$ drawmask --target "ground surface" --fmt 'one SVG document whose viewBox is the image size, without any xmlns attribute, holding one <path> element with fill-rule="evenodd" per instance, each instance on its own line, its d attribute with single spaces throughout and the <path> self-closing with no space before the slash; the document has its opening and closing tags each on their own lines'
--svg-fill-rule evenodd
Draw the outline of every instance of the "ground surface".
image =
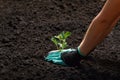
<svg viewBox="0 0 120 80">
<path fill-rule="evenodd" d="M 79 45 L 88 27 L 91 21 L 97 14 L 103 6 L 104 2 L 99 0 L 0 0 L 0 80 L 120 80 L 120 24 L 118 23 L 111 33 L 107 36 L 105 40 L 99 45 L 97 47 L 90 55 L 97 62 L 87 61 L 82 62 L 80 67 L 65 67 L 58 65 L 52 64 L 48 62 L 44 61 L 44 57 L 50 50 L 54 50 L 56 48 L 50 40 L 51 36 L 53 36 L 61 32 L 62 31 L 71 31 L 72 35 L 68 40 L 70 47 L 74 48 Z"/>
</svg>

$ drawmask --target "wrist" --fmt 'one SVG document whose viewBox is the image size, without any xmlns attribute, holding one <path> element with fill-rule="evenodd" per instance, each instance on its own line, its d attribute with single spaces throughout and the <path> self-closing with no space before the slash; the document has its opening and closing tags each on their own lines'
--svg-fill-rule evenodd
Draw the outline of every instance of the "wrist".
<svg viewBox="0 0 120 80">
<path fill-rule="evenodd" d="M 80 49 L 80 46 L 78 46 L 77 49 L 79 55 L 84 57 L 87 56 L 87 55 L 83 53 Z"/>
</svg>

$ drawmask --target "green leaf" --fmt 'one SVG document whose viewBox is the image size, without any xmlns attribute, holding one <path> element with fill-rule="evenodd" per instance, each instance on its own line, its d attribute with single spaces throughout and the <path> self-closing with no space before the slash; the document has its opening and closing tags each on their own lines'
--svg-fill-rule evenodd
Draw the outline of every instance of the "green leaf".
<svg viewBox="0 0 120 80">
<path fill-rule="evenodd" d="M 67 47 L 67 45 L 68 47 L 67 42 L 64 42 L 62 45 L 62 47 L 63 49 Z"/>
<path fill-rule="evenodd" d="M 65 34 L 64 30 L 61 34 L 63 40 L 64 38 L 65 40 Z"/>
<path fill-rule="evenodd" d="M 56 45 L 60 42 L 58 38 L 54 37 L 53 38 L 52 36 L 51 41 Z"/>
<path fill-rule="evenodd" d="M 60 43 L 58 43 L 60 50 L 62 48 L 62 44 Z"/>
<path fill-rule="evenodd" d="M 61 40 L 64 38 L 63 33 L 60 33 L 57 37 Z"/>
<path fill-rule="evenodd" d="M 67 31 L 67 33 L 66 31 L 64 35 L 65 39 L 71 35 L 71 32 Z"/>
</svg>

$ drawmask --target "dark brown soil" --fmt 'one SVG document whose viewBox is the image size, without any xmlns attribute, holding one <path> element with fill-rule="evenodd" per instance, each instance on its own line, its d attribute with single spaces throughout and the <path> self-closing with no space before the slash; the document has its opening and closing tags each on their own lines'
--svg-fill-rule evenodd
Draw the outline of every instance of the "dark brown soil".
<svg viewBox="0 0 120 80">
<path fill-rule="evenodd" d="M 120 27 L 120 23 L 118 23 L 111 33 L 107 36 L 105 40 L 99 45 L 97 47 L 90 55 L 94 61 L 91 61 L 87 60 L 82 62 L 80 67 L 66 67 L 58 65 L 57 65 L 44 61 L 44 56 L 51 50 L 52 50 L 56 49 L 52 42 L 50 40 L 51 37 L 55 35 L 60 33 L 62 31 L 68 31 L 72 32 L 72 36 L 68 38 L 68 42 L 71 48 L 74 48 L 78 46 L 82 39 L 90 23 L 100 10 L 105 2 L 104 2 L 100 0 L 0 0 L 0 80 L 120 80 Z"/>
</svg>

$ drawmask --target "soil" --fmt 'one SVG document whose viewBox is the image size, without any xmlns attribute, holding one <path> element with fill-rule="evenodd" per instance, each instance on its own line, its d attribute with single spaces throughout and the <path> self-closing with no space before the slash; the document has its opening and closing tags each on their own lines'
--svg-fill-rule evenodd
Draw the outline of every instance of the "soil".
<svg viewBox="0 0 120 80">
<path fill-rule="evenodd" d="M 80 67 L 67 67 L 59 65 L 57 65 L 44 61 L 44 57 L 49 51 L 54 50 L 56 49 L 54 45 L 51 41 L 50 38 L 55 35 L 58 34 L 63 31 L 68 31 L 72 32 L 72 36 L 68 38 L 69 47 L 73 48 L 77 47 L 80 43 L 89 25 L 92 20 L 98 13 L 104 4 L 106 2 L 102 0 L 0 0 L 0 80 L 120 80 L 120 28 L 120 24 L 119 22 L 109 35 L 107 36 L 101 44 L 97 46 L 93 52 L 89 55 L 93 60 L 89 60 L 89 59 L 82 62 Z"/>
</svg>

